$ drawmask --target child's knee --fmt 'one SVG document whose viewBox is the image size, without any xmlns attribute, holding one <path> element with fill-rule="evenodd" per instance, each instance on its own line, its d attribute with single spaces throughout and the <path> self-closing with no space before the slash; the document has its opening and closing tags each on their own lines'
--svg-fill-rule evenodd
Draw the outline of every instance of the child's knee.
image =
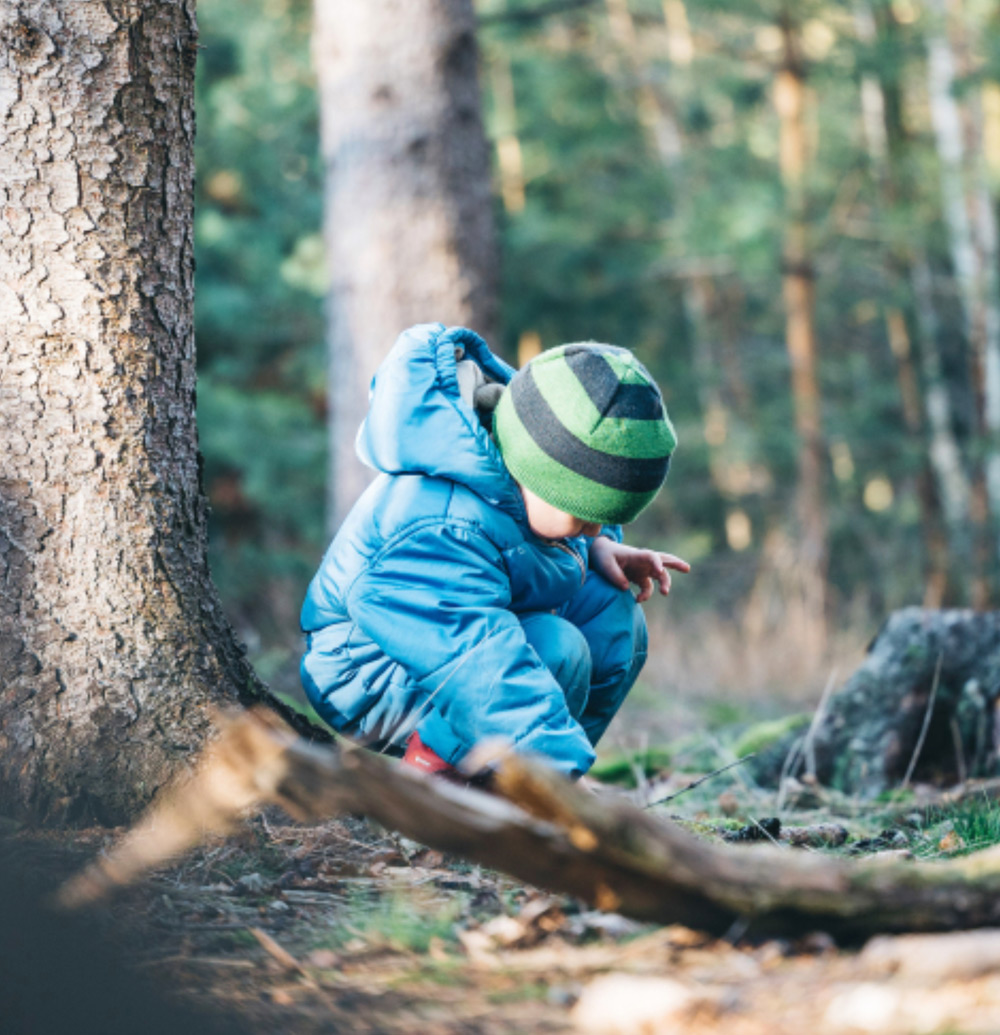
<svg viewBox="0 0 1000 1035">
<path fill-rule="evenodd" d="M 648 636 L 646 623 L 642 608 L 637 604 L 630 593 L 624 592 L 619 595 L 602 614 L 599 622 L 593 623 L 587 630 L 591 643 L 593 674 L 593 683 L 601 685 L 613 685 L 627 679 L 630 687 L 645 661 L 648 648 Z"/>
<path fill-rule="evenodd" d="M 589 646 L 583 633 L 567 620 L 548 613 L 537 613 L 521 617 L 526 639 L 561 687 L 566 697 L 570 712 L 576 717 L 580 715 L 586 703 L 591 681 L 591 655 Z"/>
</svg>

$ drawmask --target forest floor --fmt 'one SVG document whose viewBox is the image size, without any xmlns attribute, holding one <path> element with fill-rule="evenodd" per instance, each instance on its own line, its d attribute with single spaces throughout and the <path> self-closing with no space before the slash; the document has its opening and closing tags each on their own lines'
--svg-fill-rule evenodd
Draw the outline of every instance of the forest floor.
<svg viewBox="0 0 1000 1035">
<path fill-rule="evenodd" d="M 658 927 L 591 910 L 580 902 L 540 892 L 495 872 L 437 853 L 354 816 L 303 827 L 270 810 L 253 817 L 238 836 L 202 848 L 103 906 L 103 923 L 123 936 L 132 965 L 198 1007 L 240 1018 L 247 1032 L 333 1032 L 435 1035 L 572 1032 L 645 1035 L 726 1031 L 727 1035 L 875 1032 L 1000 1032 L 1000 932 L 876 940 L 867 946 L 838 946 L 821 930 L 794 942 L 756 939 L 752 926 L 737 925 L 721 940 L 678 926 Z M 787 850 L 944 857 L 1000 843 L 1000 806 L 986 798 L 939 811 L 919 806 L 919 792 L 864 808 L 822 805 L 798 814 L 784 807 L 782 821 L 815 832 Z M 775 798 L 730 776 L 685 794 L 663 810 L 702 836 L 744 842 L 747 852 L 761 836 L 788 843 L 769 818 L 775 815 Z M 83 861 L 114 841 L 115 832 L 93 831 L 48 837 L 47 844 Z M 32 843 L 39 836 L 23 832 L 14 836 Z M 674 777 L 681 788 L 691 781 L 688 774 Z"/>
</svg>

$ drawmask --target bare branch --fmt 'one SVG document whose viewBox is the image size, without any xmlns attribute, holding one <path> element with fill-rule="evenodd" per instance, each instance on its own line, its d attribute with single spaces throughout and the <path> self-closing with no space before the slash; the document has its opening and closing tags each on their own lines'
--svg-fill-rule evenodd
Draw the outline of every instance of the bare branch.
<svg viewBox="0 0 1000 1035">
<path fill-rule="evenodd" d="M 57 899 L 66 907 L 93 901 L 207 837 L 231 830 L 248 808 L 277 803 L 299 820 L 319 820 L 342 812 L 360 812 L 435 849 L 459 855 L 541 887 L 573 895 L 602 908 L 647 921 L 682 924 L 721 933 L 746 917 L 755 932 L 793 934 L 819 929 L 854 937 L 880 931 L 934 931 L 1000 923 L 1000 854 L 988 851 L 960 859 L 934 863 L 855 861 L 767 846 L 739 847 L 709 843 L 621 799 L 593 796 L 543 765 L 512 755 L 497 769 L 494 795 L 437 781 L 359 748 L 334 751 L 300 741 L 270 713 L 250 712 L 231 722 L 192 779 L 155 807 L 111 852 L 63 887 Z"/>
</svg>

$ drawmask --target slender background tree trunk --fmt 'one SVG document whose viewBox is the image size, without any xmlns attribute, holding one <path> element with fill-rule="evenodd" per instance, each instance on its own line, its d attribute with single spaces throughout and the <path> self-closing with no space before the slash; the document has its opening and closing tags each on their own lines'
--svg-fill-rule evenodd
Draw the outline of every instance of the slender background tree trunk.
<svg viewBox="0 0 1000 1035">
<path fill-rule="evenodd" d="M 914 246 L 910 240 L 902 242 L 891 234 L 892 215 L 898 206 L 913 204 L 913 190 L 907 160 L 908 143 L 903 125 L 897 67 L 891 58 L 878 62 L 879 74 L 869 71 L 861 76 L 860 91 L 864 135 L 887 239 L 885 247 L 886 273 L 893 297 L 885 312 L 887 335 L 895 363 L 904 423 L 910 435 L 926 445 L 916 480 L 916 494 L 920 505 L 925 551 L 925 607 L 940 607 L 956 581 L 953 561 L 966 560 L 959 573 L 968 569 L 968 558 L 962 548 L 967 532 L 959 515 L 967 514 L 967 500 L 948 501 L 949 514 L 959 516 L 956 520 L 946 521 L 944 500 L 956 476 L 935 463 L 935 457 L 959 464 L 957 478 L 965 478 L 957 448 L 947 453 L 933 452 L 931 435 L 953 442 L 949 418 L 936 422 L 921 387 L 918 369 L 921 355 L 937 360 L 935 321 L 922 321 L 912 305 L 906 305 L 913 282 Z M 878 22 L 868 1 L 855 3 L 855 26 L 861 41 L 873 49 L 879 41 Z M 885 48 L 896 48 L 894 15 L 887 3 L 880 11 Z M 925 330 L 924 340 L 914 341 L 914 330 Z M 923 363 L 924 372 L 934 373 L 932 362 Z M 940 399 L 947 411 L 949 405 L 946 392 Z"/>
<path fill-rule="evenodd" d="M 0 500 L 0 813 L 59 822 L 121 822 L 136 812 L 201 742 L 210 727 L 208 703 L 261 694 L 222 614 L 206 565 L 206 510 L 200 489 L 196 438 L 192 244 L 193 94 L 196 36 L 193 0 L 107 0 L 19 0 L 0 11 Z"/>
<path fill-rule="evenodd" d="M 995 598 L 1000 520 L 1000 286 L 998 282 L 996 217 L 986 184 L 980 154 L 970 155 L 962 132 L 965 125 L 973 142 L 981 141 L 981 113 L 975 105 L 966 118 L 955 94 L 958 61 L 949 31 L 949 16 L 954 14 L 955 30 L 962 30 L 961 12 L 952 0 L 926 0 L 930 17 L 926 37 L 928 56 L 928 93 L 940 167 L 942 204 L 948 231 L 953 267 L 967 335 L 973 354 L 973 381 L 976 390 L 982 466 L 973 492 L 979 497 L 972 509 L 979 527 L 976 605 L 983 607 Z"/>
<path fill-rule="evenodd" d="M 774 84 L 774 100 L 780 124 L 780 175 L 785 194 L 785 229 L 783 249 L 783 295 L 795 425 L 798 439 L 798 482 L 796 492 L 801 623 L 814 651 L 825 647 L 825 615 L 828 538 L 824 469 L 825 455 L 821 425 L 821 396 L 818 377 L 818 345 L 815 324 L 815 276 L 809 239 L 806 190 L 808 155 L 806 115 L 806 75 L 799 29 L 792 6 L 784 9 L 780 21 L 783 43 L 782 59 Z"/>
<path fill-rule="evenodd" d="M 681 280 L 681 293 L 691 346 L 710 475 L 725 504 L 725 523 L 727 542 L 739 550 L 749 546 L 753 533 L 730 476 L 726 442 L 733 421 L 721 385 L 733 366 L 733 356 L 724 362 L 713 339 L 712 324 L 718 291 L 710 275 L 692 272 Z M 650 54 L 649 41 L 653 34 L 641 35 L 627 0 L 605 0 L 609 29 L 624 67 L 626 84 L 636 98 L 638 110 L 651 145 L 672 180 L 679 197 L 685 197 L 696 189 L 685 172 L 684 161 L 687 144 L 678 112 L 679 97 L 658 79 Z M 664 6 L 662 39 L 664 53 L 659 54 L 661 69 L 668 59 L 673 64 L 688 65 L 694 56 L 694 45 L 689 32 L 686 11 L 682 0 L 670 0 Z"/>
<path fill-rule="evenodd" d="M 370 478 L 354 455 L 354 437 L 366 412 L 370 377 L 402 329 L 418 321 L 465 324 L 490 337 L 495 328 L 497 266 L 490 193 L 489 155 L 481 121 L 474 14 L 471 0 L 366 0 L 362 3 L 316 0 L 314 52 L 320 90 L 322 147 L 326 165 L 326 237 L 331 280 L 328 321 L 330 430 L 329 525 L 334 530 Z"/>
</svg>

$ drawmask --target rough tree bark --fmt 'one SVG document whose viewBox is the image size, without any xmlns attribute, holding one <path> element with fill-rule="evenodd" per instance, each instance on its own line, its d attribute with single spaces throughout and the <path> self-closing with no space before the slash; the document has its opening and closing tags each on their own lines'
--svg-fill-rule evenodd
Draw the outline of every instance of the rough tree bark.
<svg viewBox="0 0 1000 1035">
<path fill-rule="evenodd" d="M 0 434 L 0 813 L 55 822 L 121 822 L 135 813 L 202 742 L 210 727 L 209 702 L 263 695 L 222 613 L 206 564 L 206 507 L 199 485 L 195 416 L 192 231 L 193 95 L 196 36 L 193 0 L 17 0 L 0 8 Z"/>
<path fill-rule="evenodd" d="M 366 413 L 370 377 L 400 331 L 412 323 L 434 321 L 469 325 L 489 337 L 495 326 L 497 265 L 490 195 L 489 155 L 481 121 L 474 14 L 471 0 L 367 0 L 363 3 L 315 0 L 314 54 L 320 88 L 322 148 L 326 164 L 326 238 L 331 280 L 328 313 L 330 463 L 328 519 L 333 531 L 370 478 L 353 453 L 356 431 Z"/>
</svg>

